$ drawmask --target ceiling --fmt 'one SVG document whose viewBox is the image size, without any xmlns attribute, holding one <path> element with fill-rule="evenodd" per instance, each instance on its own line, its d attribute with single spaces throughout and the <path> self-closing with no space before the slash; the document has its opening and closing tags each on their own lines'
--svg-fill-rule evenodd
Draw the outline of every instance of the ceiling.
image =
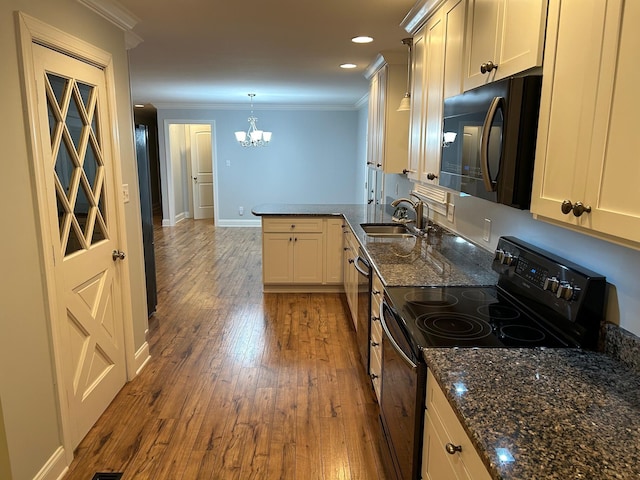
<svg viewBox="0 0 640 480">
<path fill-rule="evenodd" d="M 120 4 L 140 20 L 132 31 L 144 40 L 129 52 L 133 102 L 138 104 L 194 106 L 249 105 L 248 93 L 256 93 L 254 103 L 257 109 L 261 105 L 354 107 L 367 93 L 369 87 L 363 72 L 380 51 L 408 52 L 400 40 L 409 36 L 399 25 L 416 0 L 246 0 L 239 2 L 224 0 L 186 0 L 163 2 L 156 0 L 119 0 Z M 351 38 L 360 35 L 374 36 L 374 42 L 369 44 L 353 44 Z M 350 70 L 339 68 L 340 63 L 356 63 L 357 68 Z"/>
</svg>

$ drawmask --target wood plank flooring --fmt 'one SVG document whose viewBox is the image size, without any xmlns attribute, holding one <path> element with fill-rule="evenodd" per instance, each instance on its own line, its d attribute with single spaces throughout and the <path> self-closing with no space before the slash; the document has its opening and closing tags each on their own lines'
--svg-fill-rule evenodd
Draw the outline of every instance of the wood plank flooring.
<svg viewBox="0 0 640 480">
<path fill-rule="evenodd" d="M 124 472 L 123 479 L 252 479 L 385 480 L 380 461 L 377 409 L 369 380 L 356 357 L 355 336 L 342 294 L 263 294 L 261 282 L 261 231 L 257 228 L 216 228 L 208 221 L 187 220 L 174 227 L 155 229 L 159 307 L 150 321 L 149 339 L 152 359 L 137 378 L 126 385 L 79 446 L 66 479 L 90 480 L 96 472 Z"/>
</svg>

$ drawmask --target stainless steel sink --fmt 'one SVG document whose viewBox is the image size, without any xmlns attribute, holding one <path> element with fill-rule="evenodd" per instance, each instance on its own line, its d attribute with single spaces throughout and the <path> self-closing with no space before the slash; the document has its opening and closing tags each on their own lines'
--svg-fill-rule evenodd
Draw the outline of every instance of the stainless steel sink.
<svg viewBox="0 0 640 480">
<path fill-rule="evenodd" d="M 409 237 L 414 236 L 407 228 L 406 226 L 401 224 L 379 223 L 365 223 L 360 225 L 364 231 L 368 236 L 381 237 Z"/>
</svg>

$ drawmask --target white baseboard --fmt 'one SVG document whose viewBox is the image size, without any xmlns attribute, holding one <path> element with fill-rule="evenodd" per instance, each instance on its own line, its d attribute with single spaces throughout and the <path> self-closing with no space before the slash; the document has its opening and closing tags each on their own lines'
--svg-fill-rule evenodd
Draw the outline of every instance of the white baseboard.
<svg viewBox="0 0 640 480">
<path fill-rule="evenodd" d="M 187 214 L 185 212 L 181 212 L 175 216 L 175 224 L 177 224 L 187 218 Z"/>
<path fill-rule="evenodd" d="M 149 346 L 146 340 L 143 345 L 136 351 L 135 356 L 135 366 L 136 376 L 139 375 L 143 368 L 144 368 L 151 358 L 150 353 Z"/>
<path fill-rule="evenodd" d="M 33 478 L 33 480 L 62 480 L 68 471 L 68 466 L 65 460 L 65 449 L 60 445 L 41 469 Z"/>
<path fill-rule="evenodd" d="M 219 219 L 215 226 L 222 227 L 261 227 L 261 219 L 249 219 L 245 220 L 225 219 Z"/>
</svg>

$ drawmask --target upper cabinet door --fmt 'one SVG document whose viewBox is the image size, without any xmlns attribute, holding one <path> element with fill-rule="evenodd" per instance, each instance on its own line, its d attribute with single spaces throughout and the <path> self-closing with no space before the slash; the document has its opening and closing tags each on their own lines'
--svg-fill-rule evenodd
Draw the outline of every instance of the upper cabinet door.
<svg viewBox="0 0 640 480">
<path fill-rule="evenodd" d="M 380 55 L 369 68 L 368 75 L 370 82 L 368 124 L 368 138 L 367 165 L 387 173 L 402 173 L 406 168 L 408 160 L 409 130 L 409 112 L 405 111 L 397 112 L 398 107 L 407 90 L 407 54 L 403 53 L 387 52 L 384 57 Z"/>
<path fill-rule="evenodd" d="M 490 82 L 511 76 L 534 67 L 542 66 L 547 6 L 547 0 L 469 0 L 469 12 L 467 22 L 467 59 L 465 67 L 464 91 Z"/>
<path fill-rule="evenodd" d="M 537 150 L 531 210 L 538 218 L 543 217 L 634 248 L 640 248 L 640 202 L 636 201 L 640 168 L 635 152 L 640 151 L 640 137 L 637 130 L 640 101 L 636 81 L 640 74 L 640 64 L 637 60 L 637 53 L 640 48 L 640 2 L 619 0 L 590 0 L 570 1 L 552 0 L 550 4 Z"/>
</svg>

